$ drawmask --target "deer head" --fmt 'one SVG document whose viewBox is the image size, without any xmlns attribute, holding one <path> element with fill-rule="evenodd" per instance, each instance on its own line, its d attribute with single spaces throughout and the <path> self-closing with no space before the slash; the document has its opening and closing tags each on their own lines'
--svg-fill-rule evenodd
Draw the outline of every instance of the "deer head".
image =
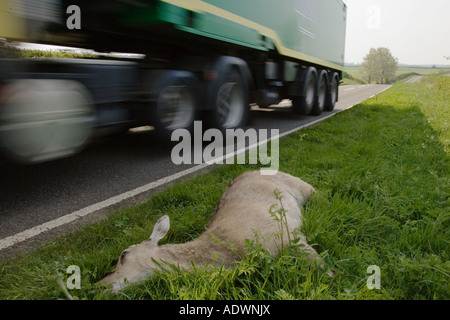
<svg viewBox="0 0 450 320">
<path fill-rule="evenodd" d="M 166 214 L 157 221 L 149 238 L 139 244 L 131 246 L 123 251 L 120 256 L 114 272 L 103 278 L 100 282 L 111 286 L 112 291 L 116 292 L 120 290 L 128 284 L 135 283 L 144 277 L 151 276 L 158 265 L 151 259 L 158 256 L 158 242 L 166 235 L 170 228 L 170 219 Z"/>
</svg>

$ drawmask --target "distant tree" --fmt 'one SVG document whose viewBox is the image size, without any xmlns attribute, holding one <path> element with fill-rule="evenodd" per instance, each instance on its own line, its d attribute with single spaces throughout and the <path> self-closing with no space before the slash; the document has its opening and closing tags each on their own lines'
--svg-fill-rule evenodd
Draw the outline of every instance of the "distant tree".
<svg viewBox="0 0 450 320">
<path fill-rule="evenodd" d="M 376 49 L 372 47 L 369 52 L 363 59 L 362 67 L 364 71 L 367 82 L 370 83 L 374 82 L 378 84 L 384 84 L 388 83 L 394 79 L 398 66 L 398 58 L 393 57 L 389 49 L 381 47 Z"/>
</svg>

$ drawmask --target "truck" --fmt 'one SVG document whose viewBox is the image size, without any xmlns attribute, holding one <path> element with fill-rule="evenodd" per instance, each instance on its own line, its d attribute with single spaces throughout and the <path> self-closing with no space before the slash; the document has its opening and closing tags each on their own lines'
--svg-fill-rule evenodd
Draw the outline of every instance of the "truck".
<svg viewBox="0 0 450 320">
<path fill-rule="evenodd" d="M 80 151 L 98 132 L 109 132 L 147 125 L 154 127 L 161 137 L 169 137 L 175 129 L 191 130 L 195 120 L 200 120 L 208 127 L 223 130 L 243 127 L 248 121 L 252 104 L 265 108 L 287 99 L 291 99 L 293 112 L 302 115 L 318 115 L 323 111 L 332 111 L 338 99 L 338 87 L 343 74 L 347 7 L 342 0 L 125 0 L 0 0 L 0 37 L 6 47 L 12 43 L 25 42 L 89 49 L 103 53 L 121 52 L 139 54 L 140 59 L 118 58 L 114 55 L 95 59 L 21 59 L 9 56 L 7 48 L 0 47 L 0 151 L 10 159 L 24 163 L 42 162 L 72 155 Z"/>
</svg>

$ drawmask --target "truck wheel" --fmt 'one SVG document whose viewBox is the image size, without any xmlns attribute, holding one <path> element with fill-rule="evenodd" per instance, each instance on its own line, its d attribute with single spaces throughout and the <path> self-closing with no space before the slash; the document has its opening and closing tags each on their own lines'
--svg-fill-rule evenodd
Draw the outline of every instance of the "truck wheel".
<svg viewBox="0 0 450 320">
<path fill-rule="evenodd" d="M 316 92 L 317 94 L 314 105 L 311 112 L 312 115 L 320 115 L 324 109 L 327 97 L 328 79 L 327 71 L 323 70 L 319 73 L 317 84 L 317 90 Z"/>
<path fill-rule="evenodd" d="M 89 140 L 95 122 L 94 109 L 89 91 L 81 83 L 71 80 L 64 80 L 44 79 L 40 80 L 30 79 L 14 80 L 4 88 L 0 113 L 0 144 L 7 155 L 14 160 L 24 163 L 35 163 L 70 156 L 81 150 Z"/>
<path fill-rule="evenodd" d="M 222 130 L 236 128 L 244 125 L 248 118 L 249 112 L 248 91 L 248 87 L 244 79 L 236 69 L 232 68 L 226 76 L 217 85 L 213 97 L 214 109 L 210 112 L 208 121 L 210 126 Z"/>
<path fill-rule="evenodd" d="M 182 128 L 189 128 L 193 123 L 195 112 L 195 102 L 192 90 L 188 84 L 171 85 L 164 88 L 159 94 L 156 105 L 157 121 L 157 127 L 162 130 L 167 131 L 171 131 Z"/>
<path fill-rule="evenodd" d="M 335 72 L 330 74 L 330 79 L 329 92 L 327 93 L 327 97 L 324 110 L 327 111 L 331 111 L 333 110 L 338 99 L 339 75 Z"/>
<path fill-rule="evenodd" d="M 146 81 L 150 98 L 150 111 L 147 116 L 150 123 L 154 125 L 159 135 L 163 138 L 169 138 L 174 130 L 179 129 L 186 129 L 190 130 L 192 128 L 196 113 L 196 88 L 198 80 L 192 73 L 184 71 L 166 70 L 157 70 L 150 72 L 147 76 Z"/>
<path fill-rule="evenodd" d="M 292 98 L 292 103 L 294 112 L 298 114 L 305 115 L 309 115 L 313 109 L 316 98 L 317 84 L 317 72 L 314 67 L 311 67 L 301 70 L 300 79 L 300 85 L 303 86 L 299 89 L 300 91 L 300 95 L 297 95 Z"/>
</svg>

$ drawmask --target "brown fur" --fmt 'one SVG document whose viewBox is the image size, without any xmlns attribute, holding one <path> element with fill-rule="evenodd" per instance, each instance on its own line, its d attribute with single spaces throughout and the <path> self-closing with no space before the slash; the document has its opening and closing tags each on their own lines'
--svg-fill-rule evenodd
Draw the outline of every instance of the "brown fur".
<svg viewBox="0 0 450 320">
<path fill-rule="evenodd" d="M 154 269 L 158 268 L 153 259 L 162 265 L 166 263 L 178 266 L 182 269 L 188 269 L 192 263 L 199 265 L 223 265 L 230 267 L 245 255 L 245 239 L 255 239 L 255 231 L 260 235 L 260 240 L 264 248 L 268 249 L 273 256 L 277 255 L 282 244 L 287 244 L 289 240 L 286 231 L 281 239 L 275 240 L 273 234 L 280 231 L 280 223 L 276 221 L 269 211 L 273 204 L 275 210 L 280 208 L 280 202 L 276 197 L 274 191 L 280 192 L 283 206 L 286 211 L 286 218 L 287 226 L 291 232 L 300 227 L 302 223 L 301 208 L 303 204 L 315 190 L 310 185 L 298 178 L 282 172 L 272 175 L 261 175 L 258 171 L 245 173 L 233 180 L 221 198 L 213 215 L 205 231 L 195 240 L 182 244 L 169 244 L 158 246 L 158 242 L 166 233 L 169 229 L 169 219 L 166 215 L 158 221 L 149 239 L 137 245 L 132 246 L 123 252 L 115 271 L 103 279 L 103 283 L 112 284 L 114 291 L 120 290 L 128 283 L 136 282 L 143 277 L 152 275 Z M 314 255 L 316 251 L 306 243 L 306 238 L 302 236 L 300 242 L 307 253 Z"/>
</svg>

